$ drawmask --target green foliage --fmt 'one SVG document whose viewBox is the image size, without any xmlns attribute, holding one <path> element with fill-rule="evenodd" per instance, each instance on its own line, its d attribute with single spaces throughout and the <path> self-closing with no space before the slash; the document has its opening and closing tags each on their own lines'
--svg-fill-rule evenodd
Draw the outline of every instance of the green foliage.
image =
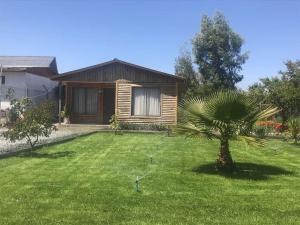
<svg viewBox="0 0 300 225">
<path fill-rule="evenodd" d="M 6 97 L 7 98 L 10 100 L 10 105 L 11 107 L 8 113 L 8 119 L 10 123 L 14 123 L 22 116 L 25 111 L 31 107 L 32 107 L 32 102 L 29 98 L 25 97 L 23 97 L 20 99 L 16 99 L 14 90 L 11 88 L 9 88 L 7 92 Z"/>
<path fill-rule="evenodd" d="M 188 97 L 195 96 L 199 87 L 199 82 L 197 79 L 197 75 L 195 71 L 194 71 L 192 59 L 191 54 L 187 50 L 183 50 L 178 58 L 176 58 L 175 69 L 175 74 L 178 76 L 185 78 L 184 85 L 185 83 L 184 92 L 184 97 Z"/>
<path fill-rule="evenodd" d="M 294 143 L 297 143 L 299 137 L 300 129 L 300 119 L 298 118 L 292 118 L 291 120 L 290 118 L 288 125 L 289 123 L 289 130 L 291 133 L 293 140 L 294 138 Z"/>
<path fill-rule="evenodd" d="M 5 138 L 13 142 L 20 140 L 26 139 L 26 140 L 30 145 L 32 149 L 39 142 L 39 138 L 43 136 L 48 138 L 52 131 L 56 129 L 53 124 L 54 108 L 54 104 L 50 102 L 44 102 L 39 105 L 26 110 L 22 113 L 22 117 L 19 117 L 13 125 L 3 134 Z"/>
<path fill-rule="evenodd" d="M 115 129 L 116 134 L 119 130 L 121 130 L 120 122 L 119 122 L 117 117 L 114 113 L 114 115 L 112 115 L 109 121 L 110 125 L 110 126 L 114 131 Z"/>
<path fill-rule="evenodd" d="M 0 184 L 1 190 L 0 225 L 141 225 L 288 225 L 295 225 L 300 223 L 299 207 L 300 191 L 300 154 L 299 147 L 280 140 L 267 140 L 263 151 L 256 151 L 251 146 L 247 147 L 242 143 L 234 141 L 230 145 L 237 161 L 237 171 L 232 174 L 219 173 L 215 171 L 213 162 L 215 158 L 214 148 L 219 144 L 215 140 L 209 141 L 203 138 L 199 140 L 188 139 L 178 136 L 169 138 L 161 134 L 131 134 L 117 135 L 101 132 L 44 148 L 30 153 L 23 152 L 15 156 L 0 159 Z M 134 192 L 134 183 L 137 175 L 141 176 L 150 166 L 152 173 L 141 182 L 141 193 Z M 153 164 L 150 164 L 149 156 L 153 155 Z M 158 155 L 156 149 L 159 144 Z"/>
<path fill-rule="evenodd" d="M 262 104 L 272 104 L 276 106 L 281 109 L 280 115 L 282 119 L 282 123 L 285 124 L 290 117 L 294 117 L 299 116 L 300 112 L 300 60 L 294 62 L 290 61 L 285 63 L 286 67 L 286 71 L 280 71 L 280 77 L 266 78 L 261 79 L 259 83 L 255 83 L 254 85 L 250 86 L 248 92 L 250 97 L 254 99 L 258 102 Z"/>
<path fill-rule="evenodd" d="M 229 149 L 229 145 L 228 141 L 233 139 L 242 140 L 250 144 L 254 144 L 255 145 L 260 144 L 256 139 L 250 136 L 250 132 L 255 124 L 255 122 L 271 116 L 278 112 L 277 108 L 270 107 L 266 107 L 263 109 L 259 109 L 255 103 L 243 93 L 234 91 L 220 91 L 206 98 L 193 98 L 183 101 L 180 107 L 180 112 L 179 123 L 177 128 L 177 132 L 185 135 L 194 137 L 205 136 L 210 139 L 213 138 L 219 139 L 220 143 L 220 158 L 216 161 L 221 165 L 217 165 L 218 169 L 226 168 L 227 169 L 232 170 L 233 164 Z"/>
<path fill-rule="evenodd" d="M 59 115 L 63 118 L 69 118 L 70 116 L 70 110 L 68 106 L 66 105 L 65 104 L 63 109 L 65 110 L 61 111 L 61 115 Z"/>
<path fill-rule="evenodd" d="M 141 124 L 127 123 L 121 122 L 120 125 L 121 130 L 145 130 L 162 131 L 167 131 L 169 129 L 167 125 L 158 123 Z"/>
<path fill-rule="evenodd" d="M 217 90 L 224 89 L 235 89 L 235 84 L 241 81 L 244 77 L 240 73 L 243 64 L 244 64 L 248 57 L 247 53 L 242 54 L 241 49 L 243 42 L 241 37 L 231 29 L 225 18 L 221 13 L 217 13 L 212 19 L 207 16 L 203 16 L 201 26 L 201 31 L 196 36 L 193 41 L 193 51 L 195 58 L 195 62 L 199 67 L 199 71 L 201 75 L 201 80 L 204 86 L 208 86 L 207 90 L 211 93 Z"/>
<path fill-rule="evenodd" d="M 266 137 L 268 133 L 268 128 L 264 126 L 259 126 L 255 125 L 253 128 L 253 131 L 256 136 L 256 137 L 261 139 Z"/>
</svg>

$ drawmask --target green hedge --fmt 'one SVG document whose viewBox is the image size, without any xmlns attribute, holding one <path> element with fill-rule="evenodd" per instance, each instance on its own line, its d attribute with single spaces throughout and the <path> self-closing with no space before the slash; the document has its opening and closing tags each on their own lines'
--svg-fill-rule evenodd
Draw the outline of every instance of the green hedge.
<svg viewBox="0 0 300 225">
<path fill-rule="evenodd" d="M 167 131 L 168 129 L 168 125 L 156 123 L 150 124 L 141 124 L 127 123 L 121 122 L 120 125 L 120 129 L 123 130 L 145 130 L 162 131 Z"/>
</svg>

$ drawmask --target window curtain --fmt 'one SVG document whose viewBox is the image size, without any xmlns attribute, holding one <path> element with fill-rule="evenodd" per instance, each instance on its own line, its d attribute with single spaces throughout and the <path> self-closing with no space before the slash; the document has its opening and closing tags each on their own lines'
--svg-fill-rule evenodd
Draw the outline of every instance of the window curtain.
<svg viewBox="0 0 300 225">
<path fill-rule="evenodd" d="M 74 88 L 73 93 L 73 111 L 76 113 L 80 114 L 84 114 L 85 112 L 85 89 L 83 88 Z"/>
<path fill-rule="evenodd" d="M 159 116 L 160 114 L 160 89 L 156 88 L 134 88 L 133 91 L 133 115 L 154 116 Z"/>
<path fill-rule="evenodd" d="M 134 115 L 146 115 L 146 109 L 147 111 L 146 102 L 147 98 L 146 91 L 144 88 L 134 88 Z"/>
<path fill-rule="evenodd" d="M 88 114 L 92 115 L 97 114 L 98 110 L 98 89 L 96 88 L 74 88 L 73 91 L 73 111 L 74 113 L 83 114 Z"/>
<path fill-rule="evenodd" d="M 97 113 L 98 99 L 98 90 L 95 88 L 87 88 L 86 91 L 86 114 L 95 114 Z"/>
<path fill-rule="evenodd" d="M 160 114 L 160 90 L 156 88 L 148 88 L 147 91 L 147 109 L 148 115 L 153 116 L 159 116 Z"/>
</svg>

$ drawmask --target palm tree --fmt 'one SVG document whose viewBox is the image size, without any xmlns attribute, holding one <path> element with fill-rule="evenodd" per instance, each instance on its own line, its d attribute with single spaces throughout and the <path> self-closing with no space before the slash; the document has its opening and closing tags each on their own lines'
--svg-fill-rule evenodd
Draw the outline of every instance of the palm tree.
<svg viewBox="0 0 300 225">
<path fill-rule="evenodd" d="M 226 171 L 232 171 L 234 168 L 234 163 L 229 148 L 229 140 L 233 139 L 246 141 L 249 144 L 262 144 L 255 138 L 250 136 L 250 132 L 255 122 L 271 116 L 278 112 L 277 108 L 271 106 L 267 106 L 263 109 L 243 93 L 235 91 L 221 91 L 204 98 L 192 98 L 185 100 L 180 104 L 179 111 L 179 122 L 176 129 L 178 133 L 184 134 L 187 136 L 195 136 L 193 137 L 205 136 L 210 139 L 215 138 L 220 141 L 219 157 L 216 161 L 216 169 Z"/>
</svg>

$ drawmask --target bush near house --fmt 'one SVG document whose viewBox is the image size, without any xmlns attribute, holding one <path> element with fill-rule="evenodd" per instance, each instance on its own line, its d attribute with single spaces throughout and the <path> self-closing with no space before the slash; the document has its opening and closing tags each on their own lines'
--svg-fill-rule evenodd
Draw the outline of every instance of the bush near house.
<svg viewBox="0 0 300 225">
<path fill-rule="evenodd" d="M 15 122 L 9 126 L 8 131 L 4 132 L 3 136 L 13 142 L 25 139 L 29 143 L 32 150 L 39 141 L 40 137 L 44 136 L 49 137 L 52 132 L 57 129 L 53 124 L 54 111 L 55 105 L 51 102 L 44 102 L 39 105 L 32 107 L 21 113 L 17 111 L 16 115 L 19 115 Z"/>
<path fill-rule="evenodd" d="M 144 130 L 161 131 L 167 131 L 169 129 L 167 125 L 159 123 L 141 124 L 128 123 L 120 122 L 120 129 L 123 130 Z"/>
<path fill-rule="evenodd" d="M 293 118 L 289 120 L 289 130 L 293 139 L 294 139 L 294 143 L 298 143 L 297 142 L 299 138 L 300 128 L 300 118 Z"/>
</svg>

